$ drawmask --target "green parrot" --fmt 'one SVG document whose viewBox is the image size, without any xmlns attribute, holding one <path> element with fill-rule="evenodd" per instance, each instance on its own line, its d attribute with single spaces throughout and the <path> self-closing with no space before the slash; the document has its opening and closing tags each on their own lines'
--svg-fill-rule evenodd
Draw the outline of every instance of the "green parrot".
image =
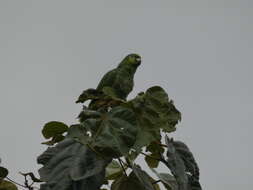
<svg viewBox="0 0 253 190">
<path fill-rule="evenodd" d="M 97 91 L 102 92 L 103 92 L 109 89 L 113 93 L 116 98 L 119 98 L 125 100 L 130 92 L 132 91 L 134 84 L 134 75 L 138 67 L 141 63 L 141 58 L 139 55 L 135 54 L 129 54 L 122 60 L 116 68 L 108 72 L 103 76 L 96 89 Z M 94 108 L 94 105 L 100 101 L 98 100 L 94 100 L 89 104 L 89 108 Z"/>
<path fill-rule="evenodd" d="M 125 100 L 130 92 L 132 91 L 134 84 L 134 75 L 138 67 L 141 63 L 141 58 L 139 55 L 135 54 L 129 54 L 124 58 L 118 66 L 118 67 L 106 73 L 101 80 L 98 85 L 96 89 L 96 90 L 101 91 L 103 91 L 103 88 L 108 87 L 112 88 L 116 94 L 117 98 L 123 99 Z"/>
</svg>

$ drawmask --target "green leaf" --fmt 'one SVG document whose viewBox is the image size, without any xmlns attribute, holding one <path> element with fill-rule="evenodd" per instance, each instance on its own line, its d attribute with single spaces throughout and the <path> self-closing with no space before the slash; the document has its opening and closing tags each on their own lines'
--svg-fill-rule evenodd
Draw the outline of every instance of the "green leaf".
<svg viewBox="0 0 253 190">
<path fill-rule="evenodd" d="M 168 96 L 164 89 L 158 86 L 156 86 L 149 88 L 146 92 L 146 101 L 147 107 L 148 107 L 159 115 L 159 119 L 156 120 L 156 123 L 166 132 L 171 132 L 175 131 L 175 126 L 180 120 L 181 122 L 181 114 L 176 108 L 173 103 L 173 101 L 169 100 Z"/>
<path fill-rule="evenodd" d="M 54 147 L 49 148 L 41 155 L 37 159 L 37 163 L 44 165 L 39 170 L 40 177 L 42 181 L 47 182 L 44 184 L 42 184 L 40 190 L 47 190 L 48 188 L 51 190 L 57 190 L 82 189 L 96 190 L 103 184 L 105 176 L 105 169 L 107 165 L 111 160 L 109 159 L 103 159 L 99 157 L 95 153 L 85 146 L 77 142 L 71 138 L 66 138 Z"/>
<path fill-rule="evenodd" d="M 189 149 L 186 144 L 180 141 L 175 141 L 172 139 L 168 138 L 168 136 L 165 137 L 167 148 L 167 164 L 175 178 L 179 186 L 179 190 L 182 186 L 182 188 L 186 188 L 186 187 L 184 186 L 188 186 L 187 188 L 190 189 L 201 190 L 201 186 L 199 182 L 199 168 L 193 156 L 193 155 Z"/>
<path fill-rule="evenodd" d="M 122 176 L 114 181 L 111 186 L 111 190 L 146 190 L 141 184 L 139 180 L 137 179 L 135 175 L 132 175 L 128 176 L 130 177 L 123 175 Z"/>
<path fill-rule="evenodd" d="M 161 129 L 166 132 L 170 132 L 175 131 L 175 126 L 181 119 L 181 115 L 180 113 L 169 99 L 167 94 L 160 86 L 155 86 L 150 88 L 144 93 L 139 93 L 137 97 L 130 101 L 122 105 L 132 109 L 133 109 L 137 116 L 138 126 L 138 130 L 137 139 L 133 148 L 139 152 L 140 152 L 142 147 L 147 146 L 152 142 L 156 141 L 160 142 L 161 138 L 160 133 Z"/>
<path fill-rule="evenodd" d="M 123 174 L 123 170 L 119 163 L 117 161 L 113 160 L 106 168 L 106 180 L 113 180 L 117 178 Z"/>
<path fill-rule="evenodd" d="M 7 171 L 9 170 L 3 167 L 0 167 L 0 179 L 1 179 L 5 178 L 8 174 L 9 172 Z"/>
<path fill-rule="evenodd" d="M 184 161 L 178 153 L 175 146 L 174 145 L 173 139 L 169 139 L 167 135 L 166 134 L 165 139 L 167 147 L 167 162 L 165 163 L 171 171 L 176 180 L 178 185 L 178 189 L 183 190 L 187 190 L 188 182 L 188 177 L 186 173 L 186 168 L 184 162 Z"/>
<path fill-rule="evenodd" d="M 54 136 L 51 140 L 44 142 L 40 143 L 43 144 L 50 146 L 54 145 L 54 144 L 59 142 L 63 140 L 65 137 L 62 135 L 58 135 Z"/>
<path fill-rule="evenodd" d="M 159 142 L 153 142 L 151 143 L 150 144 L 150 145 L 146 147 L 146 152 L 150 152 L 152 154 L 147 154 L 150 156 L 145 156 L 145 160 L 149 167 L 152 168 L 157 168 L 159 164 L 159 160 L 161 156 L 164 152 L 164 148 L 162 144 Z"/>
<path fill-rule="evenodd" d="M 161 142 L 151 142 L 149 146 L 146 147 L 146 152 L 149 152 L 155 154 L 155 153 L 162 154 L 164 153 L 164 146 L 166 145 L 162 145 Z"/>
<path fill-rule="evenodd" d="M 155 158 L 159 158 L 159 155 L 155 154 L 149 154 L 151 155 L 145 156 L 145 160 L 146 162 L 150 168 L 157 168 L 159 164 L 159 160 L 157 159 L 153 159 Z"/>
<path fill-rule="evenodd" d="M 161 190 L 158 182 L 149 176 L 150 178 L 150 180 L 154 188 L 154 190 Z"/>
<path fill-rule="evenodd" d="M 48 139 L 52 137 L 54 137 L 62 134 L 68 130 L 68 126 L 65 124 L 61 122 L 56 121 L 53 121 L 46 123 L 43 128 L 42 133 L 45 138 Z"/>
<path fill-rule="evenodd" d="M 174 176 L 171 175 L 167 173 L 158 173 L 156 170 L 152 169 L 151 169 L 157 176 L 162 182 L 164 186 L 165 186 L 167 190 L 179 190 L 178 187 L 177 182 Z"/>
<path fill-rule="evenodd" d="M 0 190 L 18 190 L 18 189 L 15 184 L 12 183 L 8 181 L 4 180 L 0 180 Z"/>
<path fill-rule="evenodd" d="M 80 124 L 74 124 L 76 125 L 71 125 L 68 130 L 66 137 L 67 138 L 72 138 L 76 140 L 85 145 L 88 144 L 91 139 L 90 138 L 88 134 L 87 133 L 87 129 L 86 131 L 85 127 Z"/>
<path fill-rule="evenodd" d="M 100 118 L 101 117 L 101 113 L 100 112 L 88 109 L 86 106 L 83 106 L 83 109 L 78 116 L 80 123 L 84 122 L 85 120 L 93 118 L 92 119 Z"/>
<path fill-rule="evenodd" d="M 138 154 L 134 149 L 131 149 L 130 151 L 126 156 L 127 159 L 132 162 L 139 156 L 139 152 Z"/>
<path fill-rule="evenodd" d="M 131 177 L 131 175 L 135 175 L 138 179 L 141 185 L 143 186 L 145 190 L 154 190 L 154 186 L 153 186 L 151 181 L 151 177 L 137 165 L 133 165 L 132 167 L 133 171 L 130 175 Z"/>
<path fill-rule="evenodd" d="M 91 146 L 100 148 L 100 151 L 104 149 L 109 153 L 116 157 L 127 154 L 134 143 L 136 139 L 137 129 L 136 125 L 137 125 L 135 114 L 129 109 L 119 106 L 113 108 L 107 113 L 103 114 L 101 118 L 96 121 L 98 122 L 92 122 L 97 125 L 92 127 L 97 130 L 91 131 L 93 140 L 92 141 Z M 91 126 L 86 128 L 92 128 Z"/>
</svg>

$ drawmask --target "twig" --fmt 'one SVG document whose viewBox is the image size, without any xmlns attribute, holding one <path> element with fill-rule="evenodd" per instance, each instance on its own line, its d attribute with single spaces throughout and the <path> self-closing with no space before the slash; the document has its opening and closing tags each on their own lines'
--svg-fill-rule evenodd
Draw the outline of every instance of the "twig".
<svg viewBox="0 0 253 190">
<path fill-rule="evenodd" d="M 127 166 L 130 168 L 132 168 L 132 165 L 129 159 L 130 158 L 124 157 L 126 162 L 127 162 Z"/>
<path fill-rule="evenodd" d="M 6 177 L 6 179 L 15 184 L 24 188 L 28 188 L 27 187 L 14 181 L 8 177 Z"/>
<path fill-rule="evenodd" d="M 122 163 L 122 161 L 119 157 L 118 160 L 123 170 L 125 175 L 127 176 L 126 170 L 125 169 Z"/>
<path fill-rule="evenodd" d="M 158 180 L 151 183 L 154 185 L 158 183 L 162 181 L 160 180 Z"/>
</svg>

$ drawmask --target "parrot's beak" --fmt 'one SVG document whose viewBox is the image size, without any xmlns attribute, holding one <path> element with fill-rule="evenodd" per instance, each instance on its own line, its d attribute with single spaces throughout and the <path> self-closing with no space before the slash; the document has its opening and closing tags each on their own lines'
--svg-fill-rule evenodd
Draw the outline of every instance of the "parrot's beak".
<svg viewBox="0 0 253 190">
<path fill-rule="evenodd" d="M 139 57 L 135 60 L 137 61 L 137 65 L 140 65 L 141 63 L 141 57 Z"/>
</svg>

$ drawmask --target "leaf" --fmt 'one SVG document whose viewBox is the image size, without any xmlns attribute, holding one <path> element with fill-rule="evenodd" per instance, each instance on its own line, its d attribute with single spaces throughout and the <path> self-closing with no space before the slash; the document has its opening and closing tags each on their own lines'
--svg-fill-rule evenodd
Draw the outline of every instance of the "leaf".
<svg viewBox="0 0 253 190">
<path fill-rule="evenodd" d="M 151 152 L 151 154 L 147 154 L 150 156 L 145 156 L 145 160 L 149 167 L 152 168 L 157 168 L 159 164 L 159 160 L 164 151 L 164 147 L 162 146 L 160 142 L 154 142 L 150 143 L 150 145 L 146 147 L 146 152 Z"/>
<path fill-rule="evenodd" d="M 100 112 L 88 109 L 86 106 L 83 106 L 83 109 L 78 116 L 80 123 L 84 122 L 86 120 L 91 118 L 95 119 L 101 117 L 101 113 Z"/>
<path fill-rule="evenodd" d="M 133 162 L 139 155 L 139 153 L 138 153 L 133 149 L 132 148 L 126 156 L 127 159 L 131 162 Z"/>
<path fill-rule="evenodd" d="M 50 146 L 54 145 L 54 144 L 59 142 L 63 140 L 65 137 L 62 135 L 58 135 L 54 136 L 51 140 L 44 142 L 40 143 L 43 144 Z"/>
<path fill-rule="evenodd" d="M 151 155 L 145 156 L 145 160 L 146 162 L 150 168 L 157 168 L 159 164 L 159 160 L 157 159 L 153 159 L 155 158 L 159 158 L 159 155 L 155 154 L 149 154 Z"/>
<path fill-rule="evenodd" d="M 133 171 L 130 175 L 131 177 L 131 174 L 136 176 L 144 188 L 146 190 L 154 190 L 154 186 L 153 186 L 151 181 L 151 177 L 137 165 L 133 165 L 132 167 Z"/>
<path fill-rule="evenodd" d="M 48 139 L 52 137 L 55 137 L 62 134 L 68 130 L 68 126 L 65 124 L 61 122 L 56 121 L 53 121 L 46 123 L 43 128 L 42 133 L 45 138 Z"/>
<path fill-rule="evenodd" d="M 133 148 L 138 152 L 140 152 L 142 147 L 147 146 L 152 142 L 156 141 L 160 142 L 161 138 L 160 133 L 161 129 L 166 132 L 171 132 L 175 131 L 175 126 L 181 119 L 181 115 L 180 113 L 169 99 L 167 94 L 160 86 L 155 86 L 150 88 L 144 93 L 139 93 L 137 97 L 130 101 L 122 105 L 133 109 L 137 116 L 138 126 L 138 130 L 137 139 L 135 144 Z"/>
<path fill-rule="evenodd" d="M 161 142 L 151 142 L 149 146 L 146 147 L 146 152 L 150 152 L 154 154 L 156 153 L 160 154 L 159 153 L 163 154 L 164 152 L 164 145 L 161 144 Z"/>
<path fill-rule="evenodd" d="M 138 179 L 137 179 L 135 175 L 132 175 L 128 177 L 129 176 L 122 175 L 122 176 L 114 181 L 111 186 L 111 190 L 146 190 L 141 184 Z"/>
<path fill-rule="evenodd" d="M 161 190 L 158 182 L 149 176 L 150 178 L 150 180 L 154 188 L 154 190 Z"/>
<path fill-rule="evenodd" d="M 5 178 L 8 174 L 9 172 L 7 171 L 9 170 L 3 167 L 0 167 L 0 179 L 1 179 Z"/>
<path fill-rule="evenodd" d="M 178 190 L 178 187 L 176 179 L 172 175 L 165 173 L 159 173 L 155 170 L 151 168 L 151 169 L 157 176 L 162 182 L 166 188 L 168 190 Z"/>
<path fill-rule="evenodd" d="M 112 161 L 106 168 L 106 180 L 113 180 L 122 175 L 123 174 L 123 170 L 119 163 L 117 161 L 113 160 Z"/>
<path fill-rule="evenodd" d="M 76 125 L 71 125 L 68 130 L 66 137 L 67 138 L 72 138 L 76 140 L 85 145 L 89 143 L 90 139 L 89 135 L 87 133 L 87 129 L 86 131 L 85 127 L 80 124 L 74 124 Z"/>
<path fill-rule="evenodd" d="M 190 173 L 193 179 L 199 180 L 199 168 L 197 162 L 196 162 L 194 157 L 192 153 L 185 143 L 184 143 L 180 141 L 173 141 L 173 144 L 175 148 L 177 153 L 179 154 L 181 158 L 184 162 L 186 169 L 186 171 Z"/>
<path fill-rule="evenodd" d="M 157 124 L 166 132 L 170 132 L 175 131 L 175 126 L 181 119 L 181 114 L 176 108 L 171 100 L 169 100 L 167 93 L 162 88 L 158 86 L 156 86 L 149 88 L 146 92 L 146 103 L 148 108 L 150 105 L 150 109 L 154 111 L 159 114 L 159 119 L 157 120 Z"/>
<path fill-rule="evenodd" d="M 103 183 L 105 175 L 105 166 L 112 160 L 99 158 L 96 154 L 85 146 L 77 142 L 71 138 L 66 138 L 54 147 L 49 148 L 41 155 L 37 159 L 37 163 L 44 165 L 39 170 L 40 177 L 42 181 L 47 182 L 41 185 L 41 190 L 57 190 L 82 189 L 97 190 Z"/>
<path fill-rule="evenodd" d="M 181 159 L 184 165 L 185 169 L 185 174 L 187 178 L 188 182 L 188 189 L 201 190 L 201 186 L 199 182 L 199 168 L 197 163 L 196 162 L 192 153 L 185 143 L 184 143 L 180 141 L 173 141 L 173 139 L 169 139 L 166 135 L 166 143 L 168 147 L 167 155 L 168 159 L 168 162 L 176 163 L 178 162 L 174 161 L 176 157 L 179 161 L 179 157 Z M 175 176 L 177 180 L 180 183 L 182 177 L 184 179 L 182 172 L 179 171 L 180 167 L 175 167 L 171 166 L 175 171 Z"/>
<path fill-rule="evenodd" d="M 0 180 L 0 190 L 18 190 L 18 189 L 15 184 L 12 183 L 8 181 L 4 180 Z"/>
<path fill-rule="evenodd" d="M 187 190 L 188 181 L 188 177 L 186 173 L 186 168 L 184 162 L 181 158 L 181 157 L 176 150 L 176 148 L 173 143 L 173 139 L 169 139 L 167 135 L 166 134 L 165 139 L 167 147 L 167 162 L 165 163 L 171 171 L 177 182 L 179 190 Z"/>
<path fill-rule="evenodd" d="M 114 157 L 118 157 L 122 155 L 126 155 L 130 149 L 133 145 L 136 139 L 137 129 L 136 125 L 137 125 L 135 114 L 130 109 L 119 106 L 113 108 L 107 113 L 103 114 L 103 116 L 95 122 L 89 125 L 96 125 L 92 126 L 87 125 L 87 122 L 83 122 L 85 127 L 85 123 L 88 129 L 93 128 L 97 130 L 90 131 L 92 134 L 92 141 L 91 146 L 100 148 L 100 151 L 104 149 L 114 156 Z"/>
</svg>

